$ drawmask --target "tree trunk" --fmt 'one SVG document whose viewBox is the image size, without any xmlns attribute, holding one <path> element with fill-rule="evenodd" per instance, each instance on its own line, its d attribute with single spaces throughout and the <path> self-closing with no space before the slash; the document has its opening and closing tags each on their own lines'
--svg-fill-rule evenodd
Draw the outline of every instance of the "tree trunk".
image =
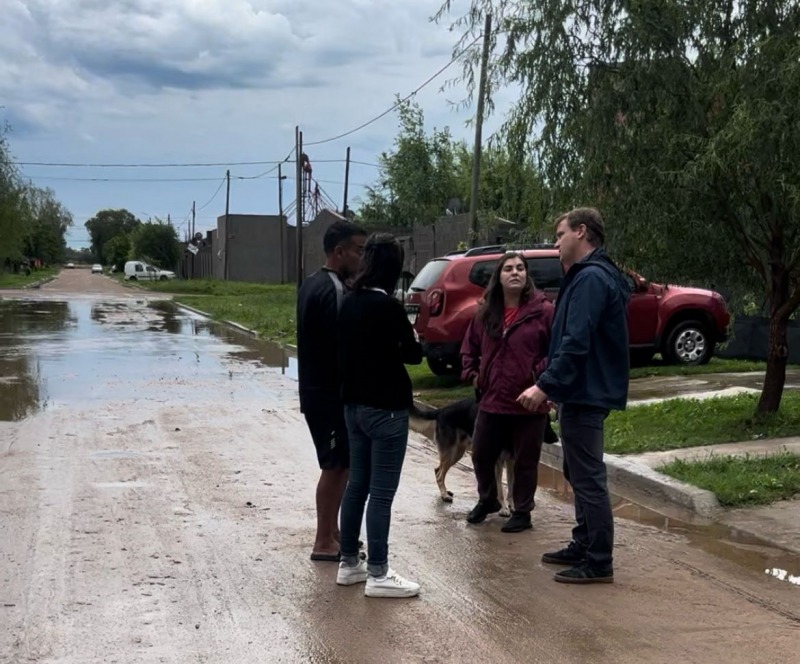
<svg viewBox="0 0 800 664">
<path fill-rule="evenodd" d="M 773 310 L 770 321 L 769 342 L 766 373 L 761 395 L 757 408 L 757 415 L 763 415 L 777 412 L 780 406 L 786 378 L 786 369 L 788 358 L 788 352 L 787 331 L 788 319 L 780 313 Z"/>
</svg>

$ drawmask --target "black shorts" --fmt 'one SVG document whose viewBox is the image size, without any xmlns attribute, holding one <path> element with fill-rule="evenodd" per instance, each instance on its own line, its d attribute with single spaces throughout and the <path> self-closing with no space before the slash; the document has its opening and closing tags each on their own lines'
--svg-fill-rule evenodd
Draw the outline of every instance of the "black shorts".
<svg viewBox="0 0 800 664">
<path fill-rule="evenodd" d="M 341 403 L 331 399 L 324 404 L 320 403 L 304 407 L 304 415 L 316 449 L 320 469 L 326 470 L 339 469 L 346 469 L 350 467 L 350 462 L 348 434 L 344 416 L 344 409 Z"/>
</svg>

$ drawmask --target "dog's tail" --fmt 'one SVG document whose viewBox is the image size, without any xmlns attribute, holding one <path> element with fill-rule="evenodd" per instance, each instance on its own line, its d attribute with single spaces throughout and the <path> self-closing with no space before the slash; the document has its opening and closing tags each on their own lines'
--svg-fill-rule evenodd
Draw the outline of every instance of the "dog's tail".
<svg viewBox="0 0 800 664">
<path fill-rule="evenodd" d="M 433 420 L 437 419 L 440 409 L 435 408 L 428 406 L 419 407 L 416 402 L 413 402 L 409 412 L 412 417 L 414 417 L 426 420 Z"/>
</svg>

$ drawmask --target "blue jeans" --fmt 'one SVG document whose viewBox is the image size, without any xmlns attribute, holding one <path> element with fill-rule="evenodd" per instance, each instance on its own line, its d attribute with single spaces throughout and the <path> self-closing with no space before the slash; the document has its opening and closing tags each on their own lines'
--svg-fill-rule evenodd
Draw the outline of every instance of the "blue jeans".
<svg viewBox="0 0 800 664">
<path fill-rule="evenodd" d="M 368 496 L 366 528 L 368 547 L 368 571 L 374 576 L 384 576 L 388 571 L 388 540 L 391 517 L 391 507 L 399 482 L 408 441 L 409 417 L 407 410 L 391 411 L 359 405 L 345 405 L 345 413 L 350 445 L 350 473 L 341 508 L 341 555 L 344 562 L 353 565 L 358 562 L 358 539 Z"/>
</svg>

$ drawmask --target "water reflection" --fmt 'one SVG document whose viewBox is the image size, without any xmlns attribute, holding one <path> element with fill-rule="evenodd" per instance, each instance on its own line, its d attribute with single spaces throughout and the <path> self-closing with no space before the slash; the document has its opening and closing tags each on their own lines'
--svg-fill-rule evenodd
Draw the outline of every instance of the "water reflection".
<svg viewBox="0 0 800 664">
<path fill-rule="evenodd" d="M 31 344 L 51 338 L 54 334 L 69 328 L 75 322 L 66 303 L 49 301 L 26 301 L 18 302 L 2 300 L 0 304 L 0 421 L 10 421 L 19 420 L 36 413 L 47 400 L 46 382 L 39 359 L 31 350 Z"/>
<path fill-rule="evenodd" d="M 800 569 L 800 556 L 775 546 L 767 541 L 743 532 L 736 528 L 699 516 L 693 512 L 671 505 L 646 506 L 617 495 L 611 495 L 614 517 L 631 520 L 669 532 L 683 535 L 695 546 L 707 552 L 757 571 L 767 568 L 766 572 L 769 576 L 800 586 L 800 577 L 789 574 L 786 569 Z M 572 501 L 572 490 L 560 471 L 541 464 L 539 468 L 539 486 L 552 492 L 564 500 Z"/>
<path fill-rule="evenodd" d="M 95 301 L 79 300 L 67 302 L 47 301 L 0 300 L 0 421 L 17 421 L 34 415 L 45 407 L 81 402 L 120 399 L 192 399 L 197 390 L 211 390 L 220 373 L 240 382 L 249 381 L 249 389 L 260 389 L 257 379 L 259 371 L 277 371 L 289 377 L 296 377 L 296 360 L 281 347 L 255 339 L 224 326 L 183 311 L 171 303 L 123 300 Z"/>
<path fill-rule="evenodd" d="M 800 586 L 800 575 L 792 575 L 787 570 L 775 568 L 769 568 L 765 570 L 766 574 L 779 580 L 787 582 L 794 585 Z"/>
</svg>

